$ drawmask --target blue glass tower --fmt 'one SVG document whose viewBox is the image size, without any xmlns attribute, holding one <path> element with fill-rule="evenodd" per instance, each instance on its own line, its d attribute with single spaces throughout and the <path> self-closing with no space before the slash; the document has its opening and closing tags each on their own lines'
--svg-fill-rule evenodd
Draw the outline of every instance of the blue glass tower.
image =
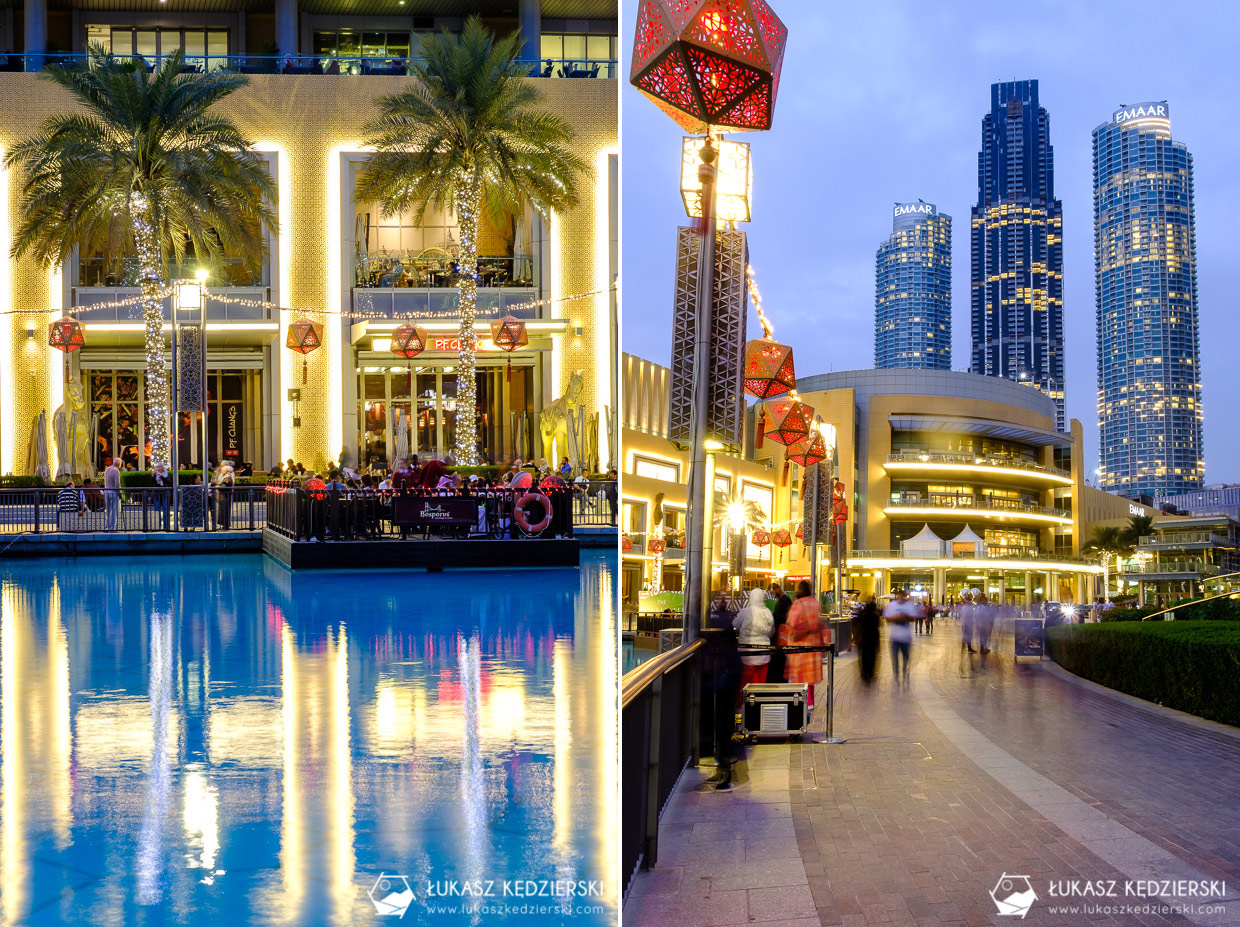
<svg viewBox="0 0 1240 927">
<path fill-rule="evenodd" d="M 951 217 L 937 212 L 935 205 L 919 200 L 914 203 L 896 203 L 893 213 L 893 234 L 879 247 L 876 256 L 875 368 L 908 368 L 951 369 Z"/>
<path fill-rule="evenodd" d="M 1164 101 L 1123 106 L 1093 131 L 1096 287 L 1101 487 L 1123 495 L 1169 495 L 1201 489 L 1204 475 L 1195 250 L 1192 156 L 1184 145 L 1172 139 L 1168 104 Z"/>
<path fill-rule="evenodd" d="M 1024 382 L 1041 390 L 1056 401 L 1058 430 L 1065 430 L 1064 393 L 1062 205 L 1054 196 L 1054 166 L 1049 134 L 1049 113 L 1039 105 L 1037 80 L 992 84 L 990 112 L 982 120 L 982 144 L 978 160 L 978 201 L 971 211 L 972 254 L 971 285 L 972 372 Z"/>
</svg>

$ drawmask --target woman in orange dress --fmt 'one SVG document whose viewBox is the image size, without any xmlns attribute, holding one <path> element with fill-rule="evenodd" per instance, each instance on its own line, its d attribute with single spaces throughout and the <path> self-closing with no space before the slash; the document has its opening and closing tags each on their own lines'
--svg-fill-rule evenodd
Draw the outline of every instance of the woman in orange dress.
<svg viewBox="0 0 1240 927">
<path fill-rule="evenodd" d="M 807 581 L 799 581 L 796 591 L 797 597 L 790 610 L 786 623 L 779 627 L 778 643 L 782 646 L 823 646 L 821 608 Z M 814 689 L 822 679 L 822 652 L 817 652 L 787 653 L 785 675 L 789 683 L 808 683 L 808 704 L 811 709 L 814 705 Z"/>
</svg>

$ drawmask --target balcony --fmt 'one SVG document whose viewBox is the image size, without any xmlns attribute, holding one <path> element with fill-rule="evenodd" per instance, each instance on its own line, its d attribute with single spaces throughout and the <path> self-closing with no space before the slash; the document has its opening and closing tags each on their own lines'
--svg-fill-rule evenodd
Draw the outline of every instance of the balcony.
<svg viewBox="0 0 1240 927">
<path fill-rule="evenodd" d="M 459 294 L 456 286 L 460 278 L 458 261 L 447 252 L 435 247 L 437 254 L 403 255 L 390 254 L 359 256 L 354 263 L 353 314 L 362 316 L 379 317 L 455 318 L 458 314 Z M 537 292 L 532 260 L 528 255 L 478 257 L 477 309 L 482 316 L 506 312 L 525 319 L 540 318 L 540 307 L 535 305 Z"/>
<path fill-rule="evenodd" d="M 182 73 L 198 73 L 225 71 L 247 74 L 316 75 L 325 76 L 409 76 L 412 72 L 409 57 L 285 55 L 234 55 L 195 55 L 185 57 Z M 555 79 L 615 79 L 619 62 L 615 59 L 532 59 L 521 63 L 529 77 Z M 84 53 L 47 52 L 40 54 L 0 54 L 0 72 L 36 72 L 51 64 L 64 66 L 83 65 L 89 57 Z M 156 55 L 142 56 L 116 55 L 117 60 L 132 62 L 135 68 L 144 67 L 149 71 L 159 66 L 165 56 Z"/>
<path fill-rule="evenodd" d="M 1071 525 L 1073 520 L 1071 513 L 1067 511 L 1013 500 L 994 498 L 976 494 L 934 493 L 905 493 L 887 503 L 884 512 L 890 516 L 915 516 L 929 518 L 971 519 L 976 518 L 1005 522 L 1021 521 L 1043 525 L 1050 524 Z"/>
<path fill-rule="evenodd" d="M 1060 566 L 1093 573 L 1102 571 L 1096 560 L 1083 557 L 1059 555 L 1032 549 L 1004 549 L 1000 550 L 988 550 L 984 555 L 952 553 L 937 558 L 915 553 L 907 553 L 901 550 L 855 550 L 847 552 L 846 563 L 852 566 L 864 566 L 872 568 L 899 568 L 901 560 L 915 563 L 932 561 L 946 568 L 1015 569 L 1054 569 Z"/>
<path fill-rule="evenodd" d="M 1182 533 L 1163 533 L 1141 537 L 1137 545 L 1142 548 L 1157 549 L 1173 549 L 1206 548 L 1219 546 L 1228 547 L 1235 546 L 1226 536 L 1210 532 L 1186 532 Z"/>
<path fill-rule="evenodd" d="M 914 454 L 893 453 L 888 455 L 886 465 L 887 472 L 899 474 L 920 473 L 946 473 L 984 475 L 1036 482 L 1040 485 L 1072 485 L 1072 477 L 1068 471 L 1037 464 L 1017 458 L 934 453 Z"/>
<path fill-rule="evenodd" d="M 1222 567 L 1201 561 L 1150 563 L 1127 563 L 1120 575 L 1133 575 L 1148 579 L 1163 576 L 1174 578 L 1185 578 L 1215 576 L 1222 574 Z"/>
</svg>

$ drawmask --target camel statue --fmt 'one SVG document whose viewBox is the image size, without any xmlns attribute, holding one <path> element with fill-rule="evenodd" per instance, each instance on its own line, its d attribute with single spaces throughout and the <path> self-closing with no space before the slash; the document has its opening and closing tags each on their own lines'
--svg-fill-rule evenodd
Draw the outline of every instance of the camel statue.
<svg viewBox="0 0 1240 927">
<path fill-rule="evenodd" d="M 544 407 L 540 415 L 540 425 L 542 437 L 543 452 L 550 462 L 553 468 L 557 466 L 560 458 L 568 455 L 568 433 L 567 418 L 578 403 L 584 390 L 583 371 L 577 370 L 572 373 L 565 394 Z"/>
</svg>

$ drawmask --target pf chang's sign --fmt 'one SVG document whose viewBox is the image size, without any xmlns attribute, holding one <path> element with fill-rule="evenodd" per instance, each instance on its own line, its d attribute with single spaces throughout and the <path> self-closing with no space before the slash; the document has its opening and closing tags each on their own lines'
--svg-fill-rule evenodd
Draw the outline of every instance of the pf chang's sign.
<svg viewBox="0 0 1240 927">
<path fill-rule="evenodd" d="M 1169 120 L 1169 106 L 1164 102 L 1158 103 L 1144 103 L 1122 108 L 1114 113 L 1114 120 L 1118 125 L 1133 121 L 1150 119 Z"/>
<path fill-rule="evenodd" d="M 236 402 L 225 403 L 223 410 L 225 436 L 225 456 L 232 457 L 240 457 L 240 404 Z"/>
<path fill-rule="evenodd" d="M 894 216 L 899 217 L 907 215 L 927 215 L 932 216 L 936 214 L 936 209 L 933 204 L 923 203 L 905 203 L 896 205 L 894 211 Z"/>
<path fill-rule="evenodd" d="M 431 336 L 428 340 L 427 350 L 431 351 L 459 353 L 461 349 L 461 340 L 459 336 Z M 493 351 L 498 350 L 490 339 L 480 339 L 476 340 L 475 351 Z"/>
</svg>

